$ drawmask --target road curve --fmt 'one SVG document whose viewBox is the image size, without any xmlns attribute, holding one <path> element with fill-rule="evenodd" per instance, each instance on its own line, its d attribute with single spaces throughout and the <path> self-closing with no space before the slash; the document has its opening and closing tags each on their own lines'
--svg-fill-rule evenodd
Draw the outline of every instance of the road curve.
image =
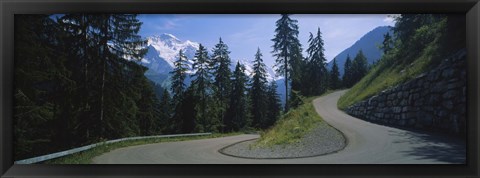
<svg viewBox="0 0 480 178">
<path fill-rule="evenodd" d="M 464 163 L 466 156 L 465 142 L 439 135 L 403 130 L 371 123 L 352 117 L 337 109 L 337 102 L 340 96 L 344 94 L 346 90 L 340 91 L 313 100 L 317 113 L 328 123 L 342 132 L 348 140 L 347 146 L 341 151 L 327 155 L 307 158 L 285 159 L 249 159 L 232 157 L 221 154 L 217 151 L 226 146 L 240 141 L 257 138 L 259 135 L 242 135 L 218 138 L 187 141 L 159 143 L 121 148 L 104 154 L 93 159 L 93 163 L 100 164 L 425 164 Z"/>
</svg>

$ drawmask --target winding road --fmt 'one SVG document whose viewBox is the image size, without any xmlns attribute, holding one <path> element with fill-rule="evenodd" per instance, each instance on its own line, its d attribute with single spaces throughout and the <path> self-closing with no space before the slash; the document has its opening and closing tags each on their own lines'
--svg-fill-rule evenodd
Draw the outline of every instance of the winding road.
<svg viewBox="0 0 480 178">
<path fill-rule="evenodd" d="M 347 90 L 343 90 L 318 98 L 313 101 L 317 113 L 328 123 L 342 132 L 348 141 L 347 147 L 338 152 L 322 156 L 291 159 L 252 159 L 238 158 L 224 155 L 218 152 L 219 149 L 234 143 L 250 139 L 258 138 L 258 135 L 242 135 L 218 138 L 187 141 L 159 143 L 121 148 L 104 154 L 93 159 L 93 163 L 100 164 L 437 164 L 454 163 L 461 164 L 465 163 L 466 153 L 465 142 L 445 136 L 428 133 L 409 131 L 375 124 L 352 117 L 337 109 L 337 101 Z"/>
</svg>

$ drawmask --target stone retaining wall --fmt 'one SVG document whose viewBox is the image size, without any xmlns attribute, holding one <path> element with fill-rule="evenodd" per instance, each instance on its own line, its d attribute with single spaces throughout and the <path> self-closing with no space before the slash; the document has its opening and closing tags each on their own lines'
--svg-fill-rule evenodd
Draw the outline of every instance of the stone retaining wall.
<svg viewBox="0 0 480 178">
<path fill-rule="evenodd" d="M 428 72 L 421 74 L 414 79 L 389 89 L 383 91 L 379 94 L 357 103 L 346 109 L 346 113 L 362 119 L 382 124 L 426 130 L 431 130 L 460 135 L 465 135 L 466 125 L 466 51 L 462 50 L 444 61 L 436 68 Z"/>
</svg>

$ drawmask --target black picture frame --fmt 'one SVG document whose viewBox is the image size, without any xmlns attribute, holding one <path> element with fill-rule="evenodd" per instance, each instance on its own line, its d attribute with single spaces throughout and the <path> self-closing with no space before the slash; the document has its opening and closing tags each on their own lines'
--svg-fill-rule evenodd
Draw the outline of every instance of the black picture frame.
<svg viewBox="0 0 480 178">
<path fill-rule="evenodd" d="M 455 177 L 478 177 L 480 168 L 478 163 L 480 159 L 478 150 L 480 130 L 478 109 L 480 97 L 478 85 L 479 81 L 480 27 L 480 4 L 478 0 L 331 0 L 246 0 L 240 1 L 228 0 L 87 0 L 2 0 L 0 4 L 0 35 L 1 46 L 0 51 L 0 106 L 0 177 L 139 177 L 271 177 L 298 177 L 302 176 L 315 177 L 369 177 L 373 176 L 388 177 L 436 177 L 440 176 Z M 468 121 L 467 164 L 463 165 L 316 165 L 43 165 L 39 164 L 29 165 L 14 165 L 12 140 L 13 130 L 12 126 L 13 74 L 14 14 L 23 14 L 77 13 L 75 12 L 92 13 L 125 13 L 198 14 L 250 14 L 309 13 L 316 14 L 320 13 L 349 14 L 378 13 L 457 13 L 466 14 L 467 24 L 467 75 Z"/>
</svg>

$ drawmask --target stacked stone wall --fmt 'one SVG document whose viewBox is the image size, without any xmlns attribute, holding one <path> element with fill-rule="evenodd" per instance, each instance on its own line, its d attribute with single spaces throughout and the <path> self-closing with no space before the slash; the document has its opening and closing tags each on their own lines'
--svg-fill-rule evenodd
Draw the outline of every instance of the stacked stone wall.
<svg viewBox="0 0 480 178">
<path fill-rule="evenodd" d="M 465 135 L 466 125 L 466 52 L 462 50 L 449 58 L 441 62 L 438 67 L 428 72 L 418 75 L 416 78 L 404 83 L 383 91 L 379 94 L 357 103 L 346 109 L 347 113 L 358 118 L 381 124 L 420 129 L 437 131 L 461 135 Z"/>
</svg>

